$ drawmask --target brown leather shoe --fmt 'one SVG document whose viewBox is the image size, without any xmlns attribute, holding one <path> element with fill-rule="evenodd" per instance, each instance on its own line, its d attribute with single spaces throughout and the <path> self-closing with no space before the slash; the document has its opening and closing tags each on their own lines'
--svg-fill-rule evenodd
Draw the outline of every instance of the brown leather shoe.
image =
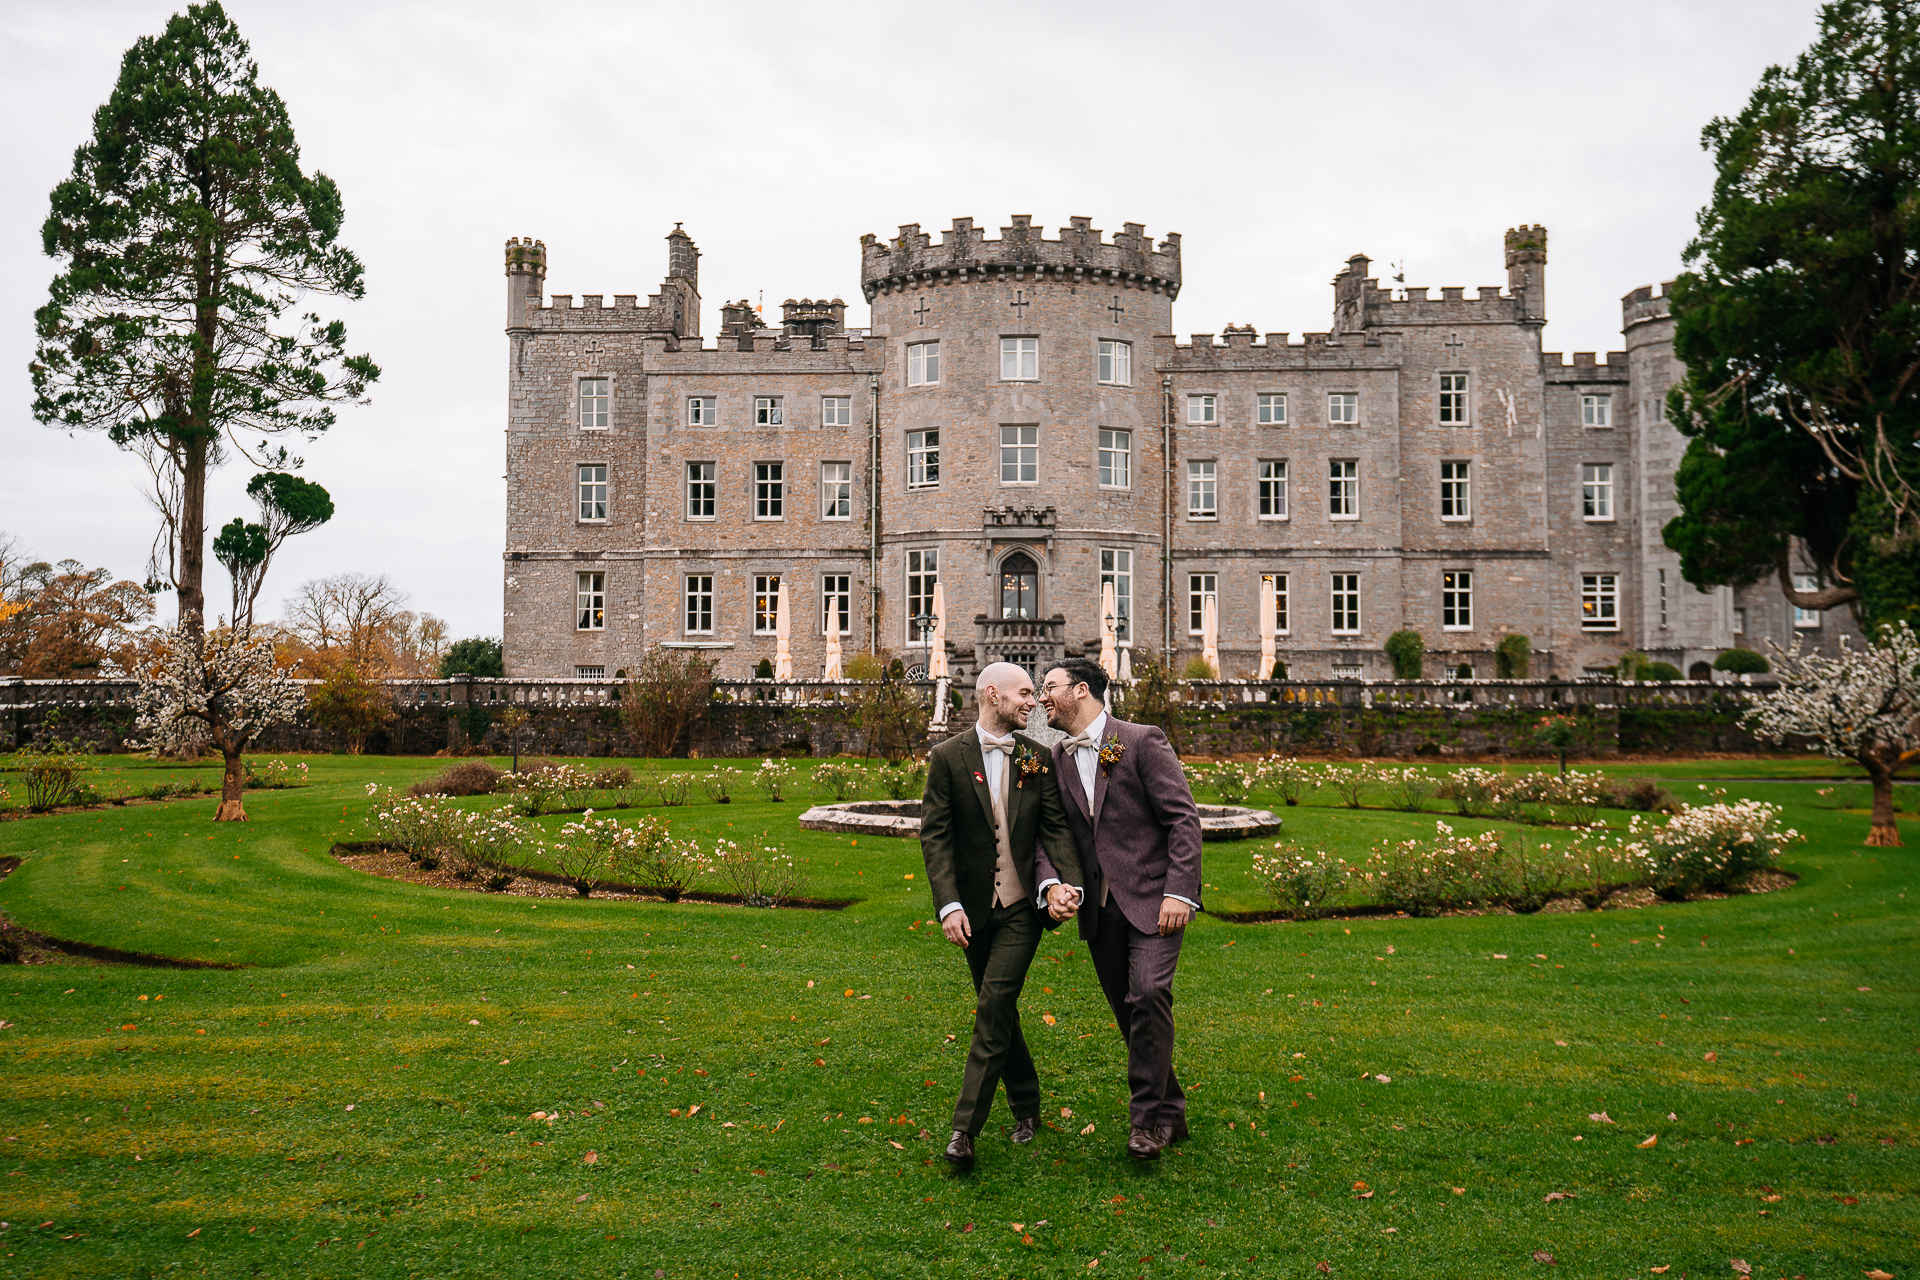
<svg viewBox="0 0 1920 1280">
<path fill-rule="evenodd" d="M 1162 1128 L 1148 1129 L 1136 1127 L 1131 1129 L 1126 1151 L 1130 1157 L 1141 1160 L 1156 1160 L 1160 1158 L 1164 1147 L 1166 1130 Z"/>
<path fill-rule="evenodd" d="M 1190 1133 L 1188 1124 L 1183 1117 L 1168 1128 L 1169 1135 L 1166 1142 L 1170 1145 L 1181 1142 L 1188 1138 Z"/>
<path fill-rule="evenodd" d="M 1015 1144 L 1026 1144 L 1031 1142 L 1036 1135 L 1038 1124 L 1038 1117 L 1025 1117 L 1017 1120 L 1012 1132 L 1011 1139 Z"/>
<path fill-rule="evenodd" d="M 943 1154 L 945 1159 L 954 1165 L 959 1172 L 971 1172 L 975 1164 L 975 1152 L 973 1136 L 964 1131 L 956 1129 L 952 1133 L 952 1137 Z"/>
</svg>

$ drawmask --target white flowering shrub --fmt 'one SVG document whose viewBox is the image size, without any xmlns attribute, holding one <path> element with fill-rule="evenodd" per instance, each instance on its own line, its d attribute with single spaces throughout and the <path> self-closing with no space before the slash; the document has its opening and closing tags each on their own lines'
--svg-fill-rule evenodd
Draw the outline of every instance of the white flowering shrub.
<svg viewBox="0 0 1920 1280">
<path fill-rule="evenodd" d="M 648 815 L 612 835 L 609 847 L 609 859 L 612 870 L 623 882 L 659 895 L 669 902 L 678 901 L 697 881 L 700 876 L 712 871 L 712 863 L 696 841 L 673 838 L 668 823 Z"/>
<path fill-rule="evenodd" d="M 696 775 L 684 770 L 664 770 L 654 777 L 654 788 L 664 806 L 673 807 L 686 805 Z"/>
<path fill-rule="evenodd" d="M 1276 842 L 1271 854 L 1254 854 L 1252 873 L 1270 892 L 1279 910 L 1295 919 L 1315 919 L 1326 913 L 1344 894 L 1353 875 L 1352 868 L 1342 860 L 1327 852 L 1306 852 L 1287 842 Z"/>
<path fill-rule="evenodd" d="M 733 767 L 721 766 L 707 772 L 701 776 L 702 785 L 711 799 L 718 804 L 730 804 L 733 794 L 742 788 L 746 777 L 745 771 Z"/>
<path fill-rule="evenodd" d="M 1467 767 L 1453 771 L 1438 790 L 1441 797 L 1452 801 L 1461 816 L 1484 816 L 1491 813 L 1504 785 L 1504 776 L 1499 772 L 1476 767 Z"/>
<path fill-rule="evenodd" d="M 1305 796 L 1318 788 L 1322 780 L 1317 769 L 1294 758 L 1275 755 L 1270 757 L 1259 766 L 1259 780 L 1262 785 L 1278 793 L 1286 806 L 1297 806 Z"/>
<path fill-rule="evenodd" d="M 906 759 L 897 763 L 883 766 L 876 771 L 876 781 L 883 794 L 889 799 L 902 800 L 921 798 L 925 789 L 927 766 L 923 760 Z"/>
<path fill-rule="evenodd" d="M 439 797 L 417 797 L 380 788 L 378 784 L 368 783 L 367 794 L 377 799 L 367 815 L 366 825 L 373 840 L 405 852 L 416 863 L 424 860 L 429 870 L 438 865 L 438 853 L 448 842 L 447 832 L 449 809 Z"/>
<path fill-rule="evenodd" d="M 308 765 L 302 761 L 291 766 L 283 760 L 274 759 L 258 763 L 248 762 L 245 767 L 246 785 L 248 789 L 282 789 L 305 785 L 309 773 Z"/>
<path fill-rule="evenodd" d="M 1322 784 L 1332 787 L 1340 797 L 1344 807 L 1356 809 L 1361 807 L 1364 789 L 1382 782 L 1385 776 L 1383 771 L 1366 762 L 1361 762 L 1351 765 L 1327 765 L 1322 768 Z"/>
<path fill-rule="evenodd" d="M 1245 803 L 1250 795 L 1259 776 L 1258 766 L 1227 760 L 1216 766 L 1211 773 L 1211 782 L 1219 799 L 1225 804 L 1238 805 Z"/>
<path fill-rule="evenodd" d="M 1662 826 L 1636 815 L 1631 821 L 1626 845 L 1639 859 L 1656 894 L 1670 900 L 1680 900 L 1707 889 L 1723 887 L 1749 872 L 1773 866 L 1783 848 L 1804 838 L 1794 829 L 1779 827 L 1780 807 L 1754 799 L 1683 807 Z"/>
<path fill-rule="evenodd" d="M 859 795 L 867 783 L 867 770 L 853 761 L 829 760 L 815 767 L 811 778 L 815 791 L 834 802 L 845 801 Z"/>
<path fill-rule="evenodd" d="M 742 845 L 724 838 L 716 841 L 712 860 L 744 905 L 752 907 L 774 908 L 804 893 L 806 878 L 794 859 L 777 846 L 765 843 L 766 835 L 762 832 L 760 844 Z"/>
<path fill-rule="evenodd" d="M 1475 836 L 1457 835 L 1447 823 L 1435 821 L 1436 835 L 1429 839 L 1415 839 L 1374 847 L 1357 880 L 1388 906 L 1417 917 L 1452 909 L 1481 905 L 1503 896 L 1503 864 L 1507 855 L 1500 832 L 1488 832 Z"/>
<path fill-rule="evenodd" d="M 765 759 L 753 776 L 754 783 L 771 802 L 783 802 L 785 791 L 792 786 L 797 770 L 787 760 Z"/>
<path fill-rule="evenodd" d="M 500 790 L 513 793 L 518 799 L 519 811 L 528 817 L 535 817 L 567 807 L 568 796 L 573 793 L 583 793 L 591 788 L 593 779 L 591 773 L 565 764 L 547 763 L 525 770 L 501 775 L 498 786 Z"/>
<path fill-rule="evenodd" d="M 1416 767 L 1388 768 L 1382 771 L 1389 797 L 1394 807 L 1410 812 L 1419 812 L 1436 793 L 1441 781 L 1424 769 Z"/>
<path fill-rule="evenodd" d="M 551 845 L 545 847 L 546 855 L 562 878 L 581 897 L 589 897 L 594 889 L 606 878 L 617 846 L 623 836 L 623 829 L 616 818 L 596 818 L 589 809 L 576 821 L 563 825 Z"/>
<path fill-rule="evenodd" d="M 447 856 L 455 877 L 464 880 L 473 880 L 485 871 L 502 869 L 520 860 L 523 848 L 531 841 L 531 833 L 517 821 L 511 806 L 503 806 L 486 813 L 449 806 L 445 813 L 445 832 Z"/>
</svg>

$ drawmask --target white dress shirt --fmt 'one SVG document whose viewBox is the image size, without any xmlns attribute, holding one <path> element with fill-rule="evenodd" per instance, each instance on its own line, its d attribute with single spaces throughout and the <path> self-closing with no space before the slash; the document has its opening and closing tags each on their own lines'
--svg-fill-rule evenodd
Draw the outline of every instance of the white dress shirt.
<svg viewBox="0 0 1920 1280">
<path fill-rule="evenodd" d="M 976 733 L 981 742 L 984 768 L 991 794 L 998 798 L 1002 796 L 1007 770 L 1007 752 L 1002 748 L 987 745 L 985 728 L 977 722 Z M 961 908 L 962 903 L 955 901 L 942 906 L 937 915 L 942 922 L 950 912 Z M 1041 892 L 1044 898 L 1044 886 Z M 1006 736 L 1013 736 L 1011 731 Z"/>
</svg>

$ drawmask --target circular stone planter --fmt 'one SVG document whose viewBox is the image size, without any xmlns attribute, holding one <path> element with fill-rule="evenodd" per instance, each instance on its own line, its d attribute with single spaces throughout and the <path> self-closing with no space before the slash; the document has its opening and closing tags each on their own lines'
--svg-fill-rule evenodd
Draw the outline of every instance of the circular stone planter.
<svg viewBox="0 0 1920 1280">
<path fill-rule="evenodd" d="M 919 836 L 920 800 L 853 801 L 816 806 L 799 815 L 799 825 L 809 830 L 915 839 Z M 1239 806 L 1199 805 L 1203 841 L 1223 841 L 1253 838 L 1277 834 L 1283 821 L 1270 811 Z"/>
</svg>

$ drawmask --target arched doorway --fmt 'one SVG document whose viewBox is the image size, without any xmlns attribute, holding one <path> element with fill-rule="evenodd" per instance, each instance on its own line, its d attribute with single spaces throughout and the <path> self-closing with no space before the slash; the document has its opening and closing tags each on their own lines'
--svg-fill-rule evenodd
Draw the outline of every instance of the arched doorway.
<svg viewBox="0 0 1920 1280">
<path fill-rule="evenodd" d="M 1000 573 L 999 602 L 1000 618 L 1004 620 L 1038 618 L 1037 588 L 1038 582 L 1038 569 L 1033 559 L 1023 551 L 1016 551 L 1002 562 Z"/>
<path fill-rule="evenodd" d="M 1695 681 L 1712 681 L 1712 668 L 1708 663 L 1701 661 L 1693 663 L 1689 668 L 1688 679 Z"/>
</svg>

